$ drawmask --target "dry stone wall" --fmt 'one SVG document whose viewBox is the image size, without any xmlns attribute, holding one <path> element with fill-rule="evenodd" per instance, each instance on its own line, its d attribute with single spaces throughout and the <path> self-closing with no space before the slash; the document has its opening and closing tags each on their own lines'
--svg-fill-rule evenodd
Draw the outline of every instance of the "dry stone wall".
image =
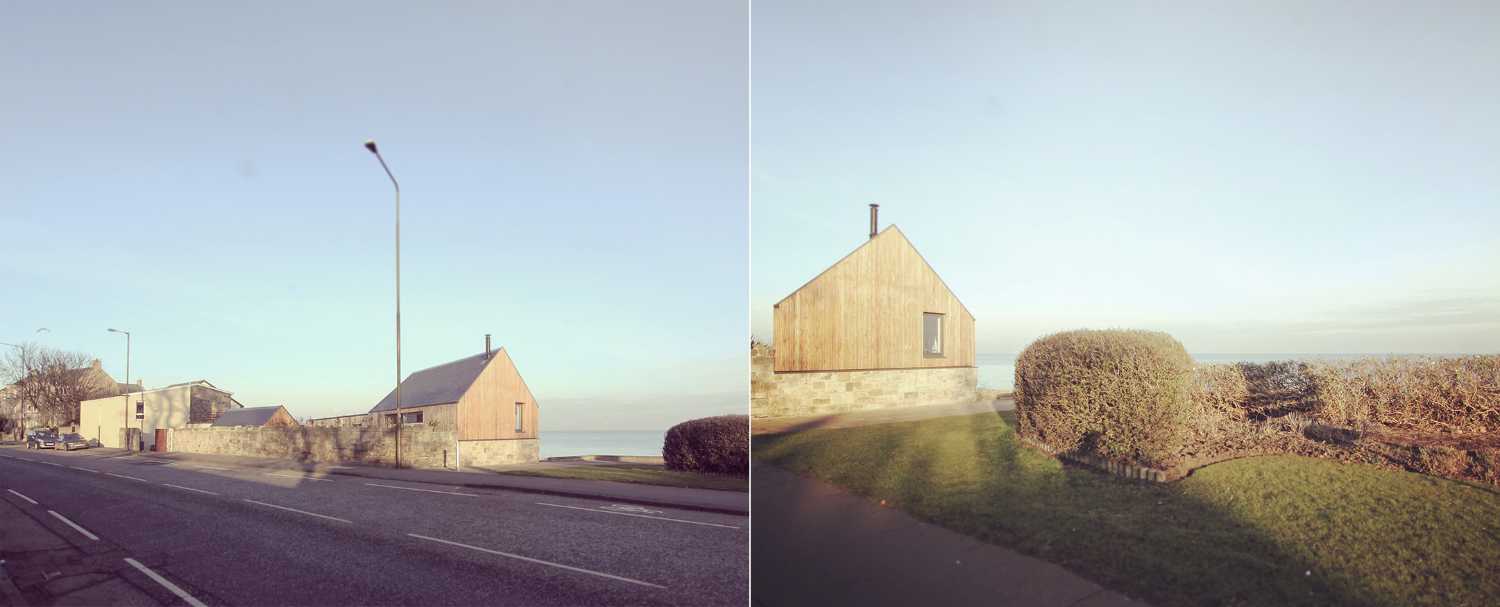
<svg viewBox="0 0 1500 607">
<path fill-rule="evenodd" d="M 751 409 L 753 417 L 777 417 L 826 414 L 900 407 L 972 402 L 977 399 L 977 369 L 972 367 L 849 371 L 775 373 L 774 368 L 774 350 L 765 344 L 754 344 L 752 348 Z"/>
<path fill-rule="evenodd" d="M 396 431 L 394 427 L 340 427 L 336 428 L 300 426 L 296 427 L 212 427 L 171 429 L 168 434 L 168 451 L 275 458 L 330 464 L 353 463 L 392 465 L 395 460 Z M 432 425 L 406 425 L 401 428 L 401 459 L 403 465 L 420 468 L 436 468 L 453 467 L 453 430 Z"/>
</svg>

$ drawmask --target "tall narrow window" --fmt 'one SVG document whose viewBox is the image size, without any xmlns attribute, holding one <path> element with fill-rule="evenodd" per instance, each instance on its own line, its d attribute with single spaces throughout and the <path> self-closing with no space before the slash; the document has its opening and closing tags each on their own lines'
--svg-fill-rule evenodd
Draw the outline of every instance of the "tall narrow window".
<svg viewBox="0 0 1500 607">
<path fill-rule="evenodd" d="M 516 402 L 515 405 L 514 424 L 515 428 L 515 432 L 520 433 L 524 431 L 524 403 Z"/>
<path fill-rule="evenodd" d="M 943 351 L 942 337 L 943 333 L 943 314 L 935 313 L 923 313 L 923 350 L 925 356 L 943 356 Z"/>
</svg>

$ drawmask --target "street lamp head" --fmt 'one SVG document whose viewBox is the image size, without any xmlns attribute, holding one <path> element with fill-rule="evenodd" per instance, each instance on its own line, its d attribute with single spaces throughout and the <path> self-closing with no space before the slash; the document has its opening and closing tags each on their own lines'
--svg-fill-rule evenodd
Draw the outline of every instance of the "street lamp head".
<svg viewBox="0 0 1500 607">
<path fill-rule="evenodd" d="M 365 143 L 364 142 L 364 147 L 372 153 L 379 154 L 376 143 L 373 139 L 367 139 Z"/>
<path fill-rule="evenodd" d="M 124 331 L 117 330 L 119 329 L 109 328 L 108 331 L 111 332 L 117 333 L 121 333 Z"/>
</svg>

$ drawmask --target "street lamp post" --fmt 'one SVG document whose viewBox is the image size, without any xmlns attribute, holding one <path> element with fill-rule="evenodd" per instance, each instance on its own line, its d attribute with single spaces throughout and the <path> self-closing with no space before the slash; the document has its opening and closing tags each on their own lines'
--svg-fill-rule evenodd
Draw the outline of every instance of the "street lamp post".
<svg viewBox="0 0 1500 607">
<path fill-rule="evenodd" d="M 395 427 L 396 431 L 395 450 L 395 467 L 399 469 L 401 465 L 400 443 L 402 422 L 401 413 L 401 326 L 400 303 L 400 189 L 399 184 L 381 155 L 374 139 L 368 139 L 364 145 L 378 160 L 393 184 L 395 192 L 395 290 L 396 370 L 395 403 L 396 407 Z"/>
<path fill-rule="evenodd" d="M 121 447 L 126 449 L 130 448 L 125 443 L 128 438 L 128 429 L 130 417 L 129 404 L 129 392 L 131 335 L 130 332 L 109 328 L 108 332 L 124 334 L 127 338 L 126 365 L 125 381 L 126 387 L 122 395 L 124 403 L 124 415 L 122 418 L 122 429 L 123 433 Z"/>
</svg>

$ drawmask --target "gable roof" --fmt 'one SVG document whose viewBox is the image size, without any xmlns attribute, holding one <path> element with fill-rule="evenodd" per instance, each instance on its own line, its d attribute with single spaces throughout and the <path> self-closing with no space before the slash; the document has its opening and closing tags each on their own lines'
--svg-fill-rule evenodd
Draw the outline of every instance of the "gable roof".
<svg viewBox="0 0 1500 607">
<path fill-rule="evenodd" d="M 411 374 L 400 384 L 402 408 L 452 403 L 457 402 L 498 352 L 498 348 L 488 355 L 482 353 L 424 369 Z M 396 410 L 394 389 L 372 408 L 369 412 Z"/>
<path fill-rule="evenodd" d="M 212 426 L 263 426 L 274 416 L 277 411 L 284 408 L 280 405 L 272 405 L 248 408 L 239 408 L 226 410 L 213 422 Z"/>
<path fill-rule="evenodd" d="M 918 258 L 952 296 L 969 316 L 973 317 L 972 313 L 941 276 L 932 266 L 915 246 L 895 224 L 891 224 L 872 237 L 867 239 L 857 247 L 773 305 L 773 308 L 778 306 L 817 281 L 830 271 L 879 238 L 885 237 L 887 233 L 893 233 L 909 246 L 916 254 Z"/>
</svg>

